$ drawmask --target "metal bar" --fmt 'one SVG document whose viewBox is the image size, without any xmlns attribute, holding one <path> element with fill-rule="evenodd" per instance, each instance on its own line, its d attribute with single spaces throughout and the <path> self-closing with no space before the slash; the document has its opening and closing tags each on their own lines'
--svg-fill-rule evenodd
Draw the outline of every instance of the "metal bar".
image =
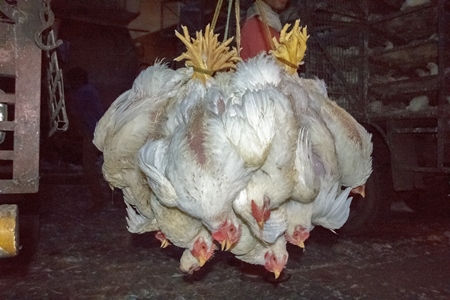
<svg viewBox="0 0 450 300">
<path fill-rule="evenodd" d="M 14 131 L 16 127 L 16 123 L 11 121 L 0 121 L 0 130 L 3 131 Z"/>
<path fill-rule="evenodd" d="M 0 180 L 0 194 L 3 193 L 7 194 L 18 193 L 33 193 L 37 192 L 37 188 L 39 183 L 39 178 L 28 179 L 23 181 L 21 177 L 17 179 L 4 180 Z"/>
<path fill-rule="evenodd" d="M 412 171 L 422 173 L 450 173 L 450 168 L 448 167 L 439 167 L 435 168 L 429 167 L 415 167 L 408 165 L 399 165 L 399 167 L 403 170 Z"/>
<path fill-rule="evenodd" d="M 179 19 L 179 11 L 176 11 L 172 10 L 168 4 L 171 3 L 177 3 L 177 7 L 178 6 L 178 2 L 182 2 L 178 0 L 171 0 L 169 1 L 161 1 L 160 6 L 160 30 L 164 30 L 164 18 L 165 20 L 164 13 L 165 9 L 166 9 L 174 15 L 178 17 Z"/>
<path fill-rule="evenodd" d="M 447 118 L 444 111 L 445 99 L 446 98 L 445 91 L 445 71 L 444 73 L 445 65 L 445 53 L 448 51 L 446 38 L 448 29 L 447 24 L 445 6 L 445 0 L 439 0 L 438 5 L 438 19 L 437 30 L 439 38 L 438 45 L 438 65 L 439 69 L 438 78 L 438 106 L 439 116 L 438 123 L 437 146 L 437 161 L 438 167 L 444 167 L 444 157 L 445 139 L 446 137 L 445 130 L 448 125 L 447 124 L 448 116 Z"/>
<path fill-rule="evenodd" d="M 14 158 L 14 151 L 10 150 L 0 150 L 0 160 L 13 160 Z M 0 190 L 1 192 L 1 188 Z"/>
<path fill-rule="evenodd" d="M 368 20 L 369 14 L 368 4 L 368 0 L 363 0 L 362 5 L 364 13 L 363 24 L 363 30 L 362 37 L 360 37 L 361 44 L 360 46 L 362 59 L 362 63 L 360 69 L 360 91 L 361 97 L 360 99 L 363 103 L 363 107 L 369 107 L 369 103 L 370 101 L 368 97 L 369 87 L 370 68 L 369 61 L 369 55 L 368 51 L 369 47 L 369 31 L 370 31 L 367 20 Z M 363 109 L 363 118 L 367 119 L 368 115 L 368 110 Z"/>
<path fill-rule="evenodd" d="M 91 24 L 98 25 L 115 28 L 127 28 L 127 24 L 121 24 L 120 22 L 116 23 L 112 21 L 107 20 L 95 19 L 94 18 L 82 15 L 71 15 L 67 17 L 64 17 L 64 19 L 67 19 L 86 23 Z M 148 30 L 133 29 L 133 31 L 136 31 L 149 32 Z"/>
<path fill-rule="evenodd" d="M 398 13 L 390 14 L 386 17 L 381 18 L 377 20 L 372 21 L 371 24 L 375 24 L 380 23 L 394 19 L 404 15 L 411 14 L 416 12 L 434 7 L 434 4 L 432 3 L 416 8 L 411 8 L 406 11 L 399 11 Z"/>
<path fill-rule="evenodd" d="M 394 131 L 395 133 L 404 134 L 411 134 L 432 133 L 438 133 L 439 131 L 440 130 L 436 127 L 432 127 L 434 128 L 395 128 Z"/>
<path fill-rule="evenodd" d="M 8 103 L 12 104 L 16 102 L 16 96 L 13 94 L 0 94 L 0 101 L 1 103 L 5 103 L 9 104 Z"/>
<path fill-rule="evenodd" d="M 14 8 L 14 6 L 7 3 L 5 2 L 7 1 L 0 1 L 0 11 L 11 20 L 11 21 L 15 23 L 19 22 L 20 13 Z"/>
<path fill-rule="evenodd" d="M 0 23 L 0 46 L 2 50 L 2 54 L 0 57 L 0 74 L 12 77 L 16 76 L 15 75 L 15 61 L 16 54 L 14 50 L 16 45 L 14 45 L 16 33 L 14 29 L 14 24 L 4 23 Z"/>
<path fill-rule="evenodd" d="M 1 181 L 0 191 L 8 193 L 28 193 L 37 192 L 38 188 L 39 170 L 39 146 L 40 126 L 41 56 L 41 51 L 35 43 L 34 34 L 41 24 L 39 17 L 39 12 L 42 6 L 42 1 L 35 1 L 17 0 L 17 9 L 22 12 L 24 16 L 14 25 L 16 30 L 15 53 L 16 53 L 15 90 L 16 94 L 15 111 L 14 145 L 13 149 L 14 153 L 12 176 L 12 180 Z"/>
</svg>

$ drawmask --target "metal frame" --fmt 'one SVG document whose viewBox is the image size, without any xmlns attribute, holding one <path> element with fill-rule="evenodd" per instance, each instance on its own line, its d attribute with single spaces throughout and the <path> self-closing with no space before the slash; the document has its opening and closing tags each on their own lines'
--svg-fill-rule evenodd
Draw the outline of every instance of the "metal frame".
<svg viewBox="0 0 450 300">
<path fill-rule="evenodd" d="M 5 33 L 0 36 L 1 47 L 3 54 L 0 66 L 0 74 L 15 77 L 15 92 L 0 95 L 0 102 L 14 106 L 14 120 L 0 121 L 0 130 L 12 132 L 14 136 L 13 150 L 0 150 L 0 161 L 12 161 L 12 178 L 0 180 L 0 193 L 33 193 L 38 191 L 39 177 L 39 149 L 40 127 L 40 102 L 41 80 L 41 49 L 36 46 L 34 34 L 41 24 L 39 17 L 39 12 L 42 6 L 42 1 L 32 1 L 18 0 L 14 6 L 4 1 L 0 4 L 0 11 L 10 19 L 5 22 L 0 22 L 0 32 Z"/>
<path fill-rule="evenodd" d="M 449 26 L 448 13 L 445 17 L 444 0 L 440 0 L 437 4 L 438 15 L 437 28 L 439 39 L 437 51 L 439 75 L 415 80 L 422 85 L 422 92 L 437 91 L 438 99 L 435 107 L 424 111 L 414 112 L 405 110 L 401 112 L 376 114 L 369 109 L 371 93 L 368 79 L 370 75 L 369 67 L 371 54 L 367 51 L 371 37 L 370 33 L 374 31 L 374 26 L 404 16 L 424 12 L 428 9 L 436 9 L 436 4 L 423 6 L 406 11 L 390 14 L 379 20 L 371 22 L 368 18 L 368 1 L 335 1 L 329 0 L 325 8 L 317 9 L 315 1 L 307 1 L 302 23 L 307 24 L 311 37 L 309 42 L 304 71 L 306 77 L 318 77 L 324 79 L 329 88 L 329 94 L 338 104 L 348 111 L 361 123 L 380 133 L 390 150 L 395 190 L 404 190 L 423 187 L 423 177 L 431 173 L 441 174 L 450 173 L 449 155 L 445 153 L 450 151 L 450 113 L 446 103 L 446 97 L 450 96 L 445 94 L 444 62 L 449 60 L 447 56 L 448 43 L 445 33 Z M 383 93 L 390 93 L 385 87 L 396 84 L 398 91 L 403 91 L 412 83 L 405 80 L 391 83 L 380 86 Z M 435 157 L 430 157 L 423 166 L 418 163 L 425 146 L 429 146 Z M 349 75 L 343 73 L 355 66 L 356 60 L 360 66 L 359 71 L 353 71 L 352 75 L 358 76 L 356 80 L 357 84 L 349 83 Z M 343 11 L 342 7 L 353 3 L 353 7 L 360 6 L 355 12 Z M 425 145 L 417 142 L 419 135 L 425 136 L 431 143 Z M 343 52 L 353 45 L 357 51 L 353 57 Z M 403 49 L 383 50 L 380 54 L 386 54 Z M 330 18 L 331 13 L 335 17 L 341 17 L 344 22 Z M 332 49 L 336 45 L 342 49 Z M 419 86 L 413 84 L 414 89 Z M 348 34 L 349 28 L 353 31 Z M 388 37 L 388 34 L 381 37 Z"/>
</svg>

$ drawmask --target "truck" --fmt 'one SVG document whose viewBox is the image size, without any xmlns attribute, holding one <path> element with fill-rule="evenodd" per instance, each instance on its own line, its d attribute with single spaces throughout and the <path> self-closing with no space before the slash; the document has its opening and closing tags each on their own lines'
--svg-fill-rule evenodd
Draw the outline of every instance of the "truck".
<svg viewBox="0 0 450 300">
<path fill-rule="evenodd" d="M 37 198 L 35 196 L 39 189 L 39 170 L 41 125 L 41 97 L 43 93 L 48 98 L 49 118 L 50 125 L 47 132 L 50 135 L 58 130 L 67 130 L 68 122 L 65 109 L 62 76 L 62 72 L 58 65 L 57 55 L 55 50 L 62 42 L 56 40 L 52 27 L 54 20 L 54 16 L 50 8 L 50 1 L 20 1 L 0 1 L 0 198 L 0 257 L 11 257 L 17 255 L 20 247 L 19 238 L 19 204 L 25 211 L 30 212 L 24 219 L 24 228 L 34 238 L 38 236 L 39 217 L 36 207 Z M 41 88 L 41 82 L 45 88 Z"/>
<path fill-rule="evenodd" d="M 373 157 L 373 172 L 367 182 L 365 200 L 355 196 L 352 203 L 350 217 L 340 232 L 355 234 L 362 232 L 383 218 L 393 201 L 401 201 L 417 212 L 436 212 L 450 209 L 450 188 L 449 184 L 450 162 L 450 61 L 450 1 L 427 1 L 415 6 L 407 6 L 408 2 L 394 0 L 366 1 L 302 1 L 301 23 L 307 25 L 310 36 L 302 76 L 323 79 L 327 85 L 329 96 L 345 109 L 371 133 L 374 146 Z"/>
<path fill-rule="evenodd" d="M 106 108 L 119 95 L 130 87 L 135 77 L 139 61 L 127 26 L 138 14 L 128 11 L 129 3 L 124 1 L 98 1 L 88 2 L 45 0 L 0 0 L 0 258 L 18 256 L 19 248 L 29 249 L 35 246 L 39 233 L 39 222 L 40 202 L 47 200 L 46 187 L 55 184 L 87 184 L 81 165 L 77 160 L 81 161 L 81 140 L 74 131 L 69 130 L 70 111 L 66 107 L 64 89 L 63 70 L 75 66 L 81 66 L 90 71 L 90 79 L 97 87 Z"/>
</svg>

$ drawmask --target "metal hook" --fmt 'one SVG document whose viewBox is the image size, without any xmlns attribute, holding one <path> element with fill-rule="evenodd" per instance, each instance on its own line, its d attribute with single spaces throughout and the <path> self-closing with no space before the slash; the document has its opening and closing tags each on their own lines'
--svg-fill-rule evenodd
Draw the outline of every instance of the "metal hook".
<svg viewBox="0 0 450 300">
<path fill-rule="evenodd" d="M 52 27 L 53 24 L 55 19 L 54 14 L 48 5 L 46 6 L 44 2 L 44 8 L 40 11 L 39 15 L 42 22 L 43 23 L 40 28 L 36 31 L 35 36 L 35 41 L 38 46 L 43 50 L 48 51 L 50 51 L 58 47 L 63 44 L 62 40 L 58 40 L 48 45 L 44 45 L 42 41 L 42 35 L 44 31 Z"/>
</svg>

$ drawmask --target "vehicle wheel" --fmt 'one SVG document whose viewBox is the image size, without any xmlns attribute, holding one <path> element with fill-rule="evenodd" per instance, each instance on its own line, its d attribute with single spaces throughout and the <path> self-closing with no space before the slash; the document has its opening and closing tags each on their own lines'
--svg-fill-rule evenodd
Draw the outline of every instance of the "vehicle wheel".
<svg viewBox="0 0 450 300">
<path fill-rule="evenodd" d="M 417 190 L 406 198 L 404 200 L 408 207 L 412 209 L 417 212 L 431 214 L 450 214 L 450 186 L 449 182 L 450 178 L 445 175 L 442 176 L 437 176 L 426 178 L 424 180 L 427 187 L 426 189 Z"/>
<path fill-rule="evenodd" d="M 339 231 L 339 233 L 350 235 L 358 235 L 364 233 L 369 229 L 375 225 L 375 221 L 381 217 L 389 210 L 393 193 L 393 185 L 390 161 L 390 155 L 388 147 L 384 142 L 381 136 L 374 134 L 372 138 L 374 146 L 372 167 L 373 171 L 366 183 L 365 192 L 365 199 L 359 195 L 353 195 L 350 213 L 348 220 Z"/>
</svg>

